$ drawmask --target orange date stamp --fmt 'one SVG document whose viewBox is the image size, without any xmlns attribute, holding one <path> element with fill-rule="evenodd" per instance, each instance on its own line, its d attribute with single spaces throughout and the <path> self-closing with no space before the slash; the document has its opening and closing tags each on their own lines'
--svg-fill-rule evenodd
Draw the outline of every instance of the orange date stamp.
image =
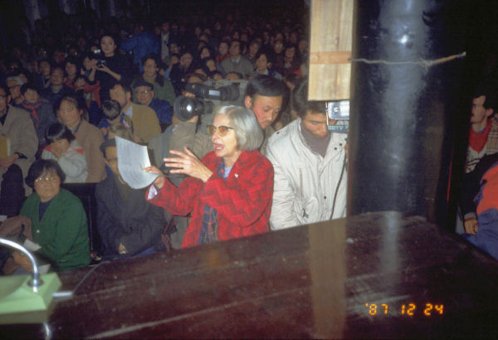
<svg viewBox="0 0 498 340">
<path fill-rule="evenodd" d="M 397 305 L 386 303 L 379 304 L 377 303 L 365 303 L 364 307 L 366 312 L 371 316 L 383 316 L 394 315 L 410 317 L 418 316 L 422 316 L 428 318 L 440 316 L 444 315 L 445 311 L 445 307 L 444 304 L 434 303 L 428 302 L 422 303 L 408 302 L 410 303 L 396 304 Z"/>
</svg>

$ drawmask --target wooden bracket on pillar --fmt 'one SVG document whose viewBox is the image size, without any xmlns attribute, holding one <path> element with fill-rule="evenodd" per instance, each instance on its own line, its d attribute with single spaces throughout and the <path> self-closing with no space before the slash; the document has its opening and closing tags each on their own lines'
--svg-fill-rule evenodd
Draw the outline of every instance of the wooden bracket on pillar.
<svg viewBox="0 0 498 340">
<path fill-rule="evenodd" d="M 350 0 L 312 0 L 311 5 L 310 63 L 309 64 L 309 91 L 308 95 L 310 100 L 341 100 L 350 98 L 351 57 L 352 43 L 353 15 L 354 1 Z"/>
</svg>

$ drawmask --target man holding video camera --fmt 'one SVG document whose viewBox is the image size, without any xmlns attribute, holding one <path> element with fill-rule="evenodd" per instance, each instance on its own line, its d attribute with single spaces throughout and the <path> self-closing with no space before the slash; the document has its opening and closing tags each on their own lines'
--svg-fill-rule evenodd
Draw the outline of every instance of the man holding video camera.
<svg viewBox="0 0 498 340">
<path fill-rule="evenodd" d="M 269 139 L 266 151 L 267 156 L 274 168 L 274 191 L 270 221 L 271 229 L 276 230 L 338 218 L 344 217 L 346 212 L 346 185 L 347 181 L 346 160 L 346 134 L 330 132 L 329 124 L 334 125 L 335 121 L 329 121 L 327 114 L 327 102 L 321 101 L 308 101 L 307 96 L 309 83 L 305 80 L 298 84 L 293 93 L 293 108 L 300 117 L 278 131 Z"/>
<path fill-rule="evenodd" d="M 269 76 L 259 76 L 250 80 L 247 85 L 243 99 L 243 105 L 254 112 L 259 124 L 264 131 L 264 140 L 261 150 L 264 154 L 264 147 L 269 137 L 274 131 L 271 125 L 276 119 L 283 106 L 287 93 L 287 89 L 284 83 L 281 81 Z M 170 142 L 170 150 L 182 150 L 186 145 L 197 157 L 201 158 L 212 149 L 209 135 L 208 135 L 206 126 L 211 122 L 212 118 L 211 114 L 194 115 L 189 117 L 180 113 L 176 104 L 174 114 L 177 119 L 177 124 L 173 127 Z"/>
</svg>

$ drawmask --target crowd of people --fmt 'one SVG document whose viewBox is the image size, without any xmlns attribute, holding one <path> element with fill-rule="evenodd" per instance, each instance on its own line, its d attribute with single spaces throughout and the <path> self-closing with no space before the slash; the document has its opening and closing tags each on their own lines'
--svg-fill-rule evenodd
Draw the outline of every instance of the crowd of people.
<svg viewBox="0 0 498 340">
<path fill-rule="evenodd" d="M 13 48 L 9 56 L 0 60 L 0 132 L 8 141 L 10 150 L 0 160 L 1 171 L 0 214 L 31 220 L 29 236 L 42 247 L 40 253 L 60 271 L 86 265 L 97 257 L 90 253 L 86 219 L 82 205 L 70 189 L 72 183 L 96 183 L 97 223 L 101 244 L 97 254 L 107 259 L 146 255 L 169 247 L 178 248 L 231 239 L 344 216 L 346 177 L 341 174 L 345 164 L 345 137 L 331 135 L 327 127 L 325 102 L 311 104 L 307 100 L 307 79 L 308 39 L 302 22 L 286 22 L 279 26 L 253 21 L 236 23 L 229 17 L 204 26 L 166 20 L 152 24 L 136 21 L 125 34 L 123 27 L 93 36 L 75 35 L 72 42 L 63 46 L 43 43 L 30 51 Z M 149 188 L 134 189 L 124 180 L 119 169 L 116 136 L 148 146 L 153 166 L 143 170 L 160 175 Z M 282 152 L 281 147 L 287 144 L 297 147 L 291 152 Z M 72 202 L 70 213 L 60 206 L 65 201 Z M 280 213 L 272 213 L 272 206 L 277 206 Z M 21 265 L 19 253 L 13 258 Z M 228 94 L 210 96 L 215 91 Z M 303 155 L 309 158 L 306 163 L 301 162 Z M 189 106 L 201 107 L 190 112 Z M 336 192 L 333 202 L 329 192 Z"/>
<path fill-rule="evenodd" d="M 102 245 L 95 251 L 106 259 L 142 256 L 169 248 L 189 247 L 343 217 L 346 213 L 347 154 L 346 135 L 330 132 L 325 101 L 308 101 L 307 63 L 308 59 L 308 38 L 301 22 L 286 22 L 281 26 L 247 21 L 236 24 L 229 15 L 226 20 L 219 19 L 206 26 L 166 20 L 151 24 L 140 20 L 126 27 L 113 26 L 113 30 L 95 35 L 77 34 L 65 46 L 41 39 L 31 51 L 15 48 L 0 60 L 0 148 L 0 214 L 29 221 L 29 236 L 42 247 L 40 253 L 60 271 L 87 265 L 98 258 L 89 248 L 87 217 L 80 201 L 68 188 L 70 183 L 96 183 L 97 227 Z M 123 178 L 119 169 L 116 136 L 148 147 L 153 165 L 143 170 L 159 176 L 148 188 L 133 189 Z M 480 111 L 473 115 L 468 168 L 469 174 L 483 155 L 497 147 L 486 139 L 494 133 L 493 110 L 487 110 L 485 94 L 474 99 Z M 484 226 L 487 220 L 481 205 L 465 209 L 465 229 L 472 243 L 487 230 Z M 13 261 L 22 267 L 25 262 L 20 254 L 12 254 Z M 229 99 L 211 94 L 231 88 Z M 484 187 L 486 202 L 495 196 Z M 484 176 L 494 176 L 496 169 Z M 486 250 L 494 256 L 496 250 Z"/>
</svg>

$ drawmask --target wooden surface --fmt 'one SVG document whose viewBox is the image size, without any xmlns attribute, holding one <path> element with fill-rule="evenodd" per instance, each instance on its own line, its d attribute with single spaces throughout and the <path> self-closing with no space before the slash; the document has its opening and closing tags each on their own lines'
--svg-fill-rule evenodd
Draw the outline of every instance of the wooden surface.
<svg viewBox="0 0 498 340">
<path fill-rule="evenodd" d="M 472 248 L 456 236 L 448 234 L 416 217 L 403 217 L 395 213 L 374 213 L 336 221 L 300 227 L 258 236 L 141 258 L 101 264 L 96 267 L 60 274 L 64 289 L 74 289 L 85 275 L 89 273 L 70 300 L 58 302 L 48 324 L 55 338 L 107 337 L 132 338 L 178 338 L 352 338 L 461 337 L 468 338 L 498 336 L 498 264 L 494 260 Z M 33 325 L 3 327 L 0 336 L 40 337 L 40 327 Z M 438 313 L 434 306 L 444 306 L 443 314 Z M 373 313 L 372 305 L 377 305 L 377 313 Z"/>
<path fill-rule="evenodd" d="M 339 100 L 350 99 L 351 58 L 353 26 L 353 9 L 354 1 L 350 0 L 311 0 L 311 23 L 309 69 L 309 100 Z"/>
</svg>

